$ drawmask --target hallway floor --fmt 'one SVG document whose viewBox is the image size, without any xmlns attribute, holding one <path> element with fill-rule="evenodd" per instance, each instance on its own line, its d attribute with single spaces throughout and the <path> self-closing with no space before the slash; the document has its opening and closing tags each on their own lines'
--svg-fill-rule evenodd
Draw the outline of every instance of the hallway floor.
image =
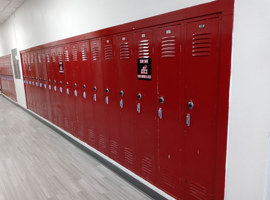
<svg viewBox="0 0 270 200">
<path fill-rule="evenodd" d="M 120 200 L 145 200 L 152 199 L 140 191 L 86 153 L 66 140 L 61 136 L 42 123 L 20 108 L 10 102 L 0 95 L 0 200 L 39 200 L 43 199 L 56 200 L 79 200 L 83 199 L 92 200 L 107 200 L 111 199 Z"/>
</svg>

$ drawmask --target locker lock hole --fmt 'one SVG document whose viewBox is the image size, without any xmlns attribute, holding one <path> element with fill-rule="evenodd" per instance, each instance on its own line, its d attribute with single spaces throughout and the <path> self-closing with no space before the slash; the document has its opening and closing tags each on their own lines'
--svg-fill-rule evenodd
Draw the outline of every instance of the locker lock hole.
<svg viewBox="0 0 270 200">
<path fill-rule="evenodd" d="M 66 82 L 66 86 L 70 85 L 68 84 L 70 83 Z"/>
<path fill-rule="evenodd" d="M 54 80 L 54 83 L 56 83 L 56 80 Z"/>
<path fill-rule="evenodd" d="M 162 95 L 159 99 L 159 101 L 162 105 L 164 102 L 164 97 Z"/>
<path fill-rule="evenodd" d="M 191 101 L 189 101 L 188 103 L 188 107 L 191 111 L 194 107 L 194 103 Z"/>
<path fill-rule="evenodd" d="M 93 88 L 94 91 L 97 91 L 97 87 L 95 85 Z"/>
<path fill-rule="evenodd" d="M 84 90 L 86 87 L 85 83 L 83 86 Z"/>
<path fill-rule="evenodd" d="M 121 89 L 120 94 L 123 98 L 124 94 L 124 91 L 122 90 Z"/>
<path fill-rule="evenodd" d="M 59 83 L 61 86 L 62 82 L 62 81 L 60 81 Z"/>
<path fill-rule="evenodd" d="M 50 83 L 51 81 L 52 80 L 47 81 Z"/>
<path fill-rule="evenodd" d="M 109 92 L 109 89 L 107 87 L 105 91 L 108 95 Z"/>
<path fill-rule="evenodd" d="M 78 84 L 74 83 L 74 87 L 77 87 L 77 85 Z"/>
<path fill-rule="evenodd" d="M 140 101 L 142 97 L 141 93 L 138 93 L 137 97 Z"/>
</svg>

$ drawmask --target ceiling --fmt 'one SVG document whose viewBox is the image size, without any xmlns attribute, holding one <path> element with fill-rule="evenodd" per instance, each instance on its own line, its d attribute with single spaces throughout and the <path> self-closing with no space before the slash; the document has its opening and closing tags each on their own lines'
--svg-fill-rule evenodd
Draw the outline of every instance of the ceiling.
<svg viewBox="0 0 270 200">
<path fill-rule="evenodd" d="M 11 15 L 15 12 L 17 8 L 21 6 L 25 0 L 0 0 L 0 24 L 1 24 L 7 20 L 5 19 L 8 19 L 10 15 Z"/>
</svg>

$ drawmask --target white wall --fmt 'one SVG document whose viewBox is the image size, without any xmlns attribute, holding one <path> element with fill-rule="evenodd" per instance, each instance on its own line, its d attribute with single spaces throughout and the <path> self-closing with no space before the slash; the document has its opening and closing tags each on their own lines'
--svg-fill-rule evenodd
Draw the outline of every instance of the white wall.
<svg viewBox="0 0 270 200">
<path fill-rule="evenodd" d="M 92 0 L 26 0 L 24 4 L 20 7 L 10 19 L 0 26 L 0 56 L 9 54 L 11 49 L 16 47 L 20 50 L 26 49 L 31 47 L 50 42 L 105 28 L 140 19 L 192 6 L 212 1 L 214 0 L 169 0 L 165 1 L 161 0 L 135 0 L 98 0 L 100 1 Z M 22 106 L 26 105 L 25 101 L 23 84 L 22 80 L 15 80 L 18 101 Z"/>
<path fill-rule="evenodd" d="M 270 196 L 266 197 L 266 193 L 270 191 L 270 185 L 266 185 L 266 181 L 270 178 L 267 172 L 267 161 L 269 144 L 270 124 L 270 43 L 269 35 L 270 29 L 270 0 L 255 1 L 251 0 L 235 0 L 235 12 L 233 38 L 232 65 L 231 76 L 229 120 L 227 165 L 226 188 L 226 200 L 270 200 Z M 269 170 L 270 161 L 269 158 L 268 163 Z"/>
</svg>

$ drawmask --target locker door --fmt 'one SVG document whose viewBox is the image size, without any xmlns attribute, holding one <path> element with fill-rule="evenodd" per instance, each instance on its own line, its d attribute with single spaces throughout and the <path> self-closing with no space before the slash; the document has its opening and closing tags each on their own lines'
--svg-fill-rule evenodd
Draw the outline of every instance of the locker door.
<svg viewBox="0 0 270 200">
<path fill-rule="evenodd" d="M 134 130 L 134 121 L 137 114 L 136 107 L 136 95 L 135 87 L 137 76 L 136 61 L 133 37 L 133 33 L 127 33 L 129 34 L 118 35 L 114 37 L 114 43 L 116 55 L 115 56 L 115 63 L 118 69 L 118 78 L 117 101 L 117 105 L 119 112 L 119 122 L 120 144 L 122 155 L 122 159 L 121 163 L 127 168 L 137 173 L 139 171 L 136 165 L 137 161 L 136 150 L 136 133 Z"/>
<path fill-rule="evenodd" d="M 46 58 L 46 51 L 44 50 L 41 51 L 42 71 L 42 81 L 41 79 L 42 86 L 41 84 L 44 95 L 43 98 L 44 96 L 44 118 L 48 120 L 49 120 L 49 114 L 50 116 L 49 109 L 50 105 L 49 92 L 47 88 L 47 81 L 48 77 L 47 73 Z"/>
<path fill-rule="evenodd" d="M 38 83 L 36 87 L 37 87 L 38 93 L 38 99 L 39 111 L 39 115 L 43 117 L 45 116 L 45 110 L 44 106 L 45 102 L 44 96 L 43 85 L 42 81 L 43 79 L 43 67 L 41 57 L 41 51 L 39 51 L 41 50 L 37 51 L 37 60 L 38 72 L 37 83 Z"/>
<path fill-rule="evenodd" d="M 94 118 L 94 131 L 89 137 L 93 138 L 97 138 L 96 144 L 97 146 L 96 148 L 103 153 L 107 155 L 108 143 L 106 135 L 107 134 L 103 132 L 104 120 L 103 115 L 104 117 L 104 109 L 105 89 L 103 86 L 103 76 L 101 58 L 101 41 L 99 37 L 98 39 L 96 39 L 90 40 L 90 53 L 92 77 L 91 78 L 93 81 L 93 94 L 92 99 L 94 104 L 93 108 Z"/>
<path fill-rule="evenodd" d="M 65 130 L 70 133 L 74 132 L 73 131 L 72 122 L 72 115 L 74 115 L 73 109 L 70 109 L 74 107 L 74 98 L 73 98 L 71 93 L 70 92 L 71 85 L 73 77 L 72 73 L 72 69 L 70 53 L 69 45 L 64 45 L 64 56 L 63 69 L 65 77 L 65 81 L 63 84 L 63 88 L 64 100 L 62 106 L 63 104 L 63 112 L 64 130 Z"/>
<path fill-rule="evenodd" d="M 39 72 L 40 71 L 39 66 L 40 68 L 38 61 L 38 53 L 36 50 L 34 53 L 34 61 L 35 71 L 34 78 L 33 82 L 34 80 L 33 88 L 35 92 L 34 91 L 35 98 L 34 105 L 35 109 L 35 113 L 38 113 L 36 114 L 41 115 L 40 102 L 40 92 L 38 84 Z"/>
<path fill-rule="evenodd" d="M 136 117 L 135 132 L 137 136 L 136 142 L 138 147 L 137 152 L 139 164 L 139 171 L 142 177 L 151 182 L 156 182 L 157 162 L 157 146 L 157 134 L 156 123 L 157 125 L 156 108 L 157 80 L 156 73 L 157 75 L 156 63 L 153 52 L 153 46 L 152 31 L 150 30 L 140 32 L 136 32 L 134 36 L 136 47 L 137 69 L 137 74 L 138 72 L 136 83 L 136 93 L 133 95 L 136 100 L 136 104 L 133 108 L 137 110 Z"/>
<path fill-rule="evenodd" d="M 185 128 L 186 132 L 186 157 L 185 161 L 186 167 L 187 189 L 186 194 L 188 199 L 213 199 L 214 193 L 216 158 L 216 133 L 217 107 L 218 81 L 219 37 L 219 18 L 213 18 L 205 20 L 187 23 L 186 38 L 186 50 L 185 55 L 186 59 L 185 70 L 185 92 L 186 96 L 184 105 L 185 105 L 186 124 Z"/>
<path fill-rule="evenodd" d="M 82 104 L 82 114 L 83 118 L 81 126 L 82 126 L 82 132 L 83 132 L 82 136 L 83 140 L 91 146 L 95 146 L 95 137 L 90 138 L 90 135 L 93 135 L 94 120 L 93 111 L 93 101 L 91 97 L 92 92 L 92 88 L 93 82 L 91 78 L 90 57 L 90 51 L 89 42 L 88 40 L 79 43 L 80 61 L 81 71 L 80 69 L 80 74 L 82 82 L 82 99 L 83 97 Z"/>
<path fill-rule="evenodd" d="M 53 122 L 53 108 L 54 104 L 53 99 L 51 87 L 52 73 L 52 67 L 51 51 L 50 49 L 46 49 L 45 51 L 46 57 L 46 68 L 47 78 L 44 84 L 45 89 L 47 90 L 48 100 L 50 103 L 49 102 L 48 113 L 48 120 L 52 122 Z"/>
<path fill-rule="evenodd" d="M 31 86 L 31 92 L 32 98 L 31 105 L 32 111 L 36 113 L 36 96 L 35 83 L 36 69 L 34 61 L 34 52 L 31 52 L 31 82 L 30 80 Z"/>
<path fill-rule="evenodd" d="M 54 92 L 56 93 L 57 97 L 57 102 L 56 100 L 57 106 L 56 104 L 57 116 L 58 126 L 62 128 L 64 128 L 64 121 L 63 117 L 64 113 L 63 104 L 64 100 L 63 89 L 63 82 L 65 81 L 64 72 L 62 69 L 63 65 L 63 48 L 64 47 L 60 46 L 56 48 L 57 55 L 56 60 L 56 65 L 54 70 L 55 74 L 55 78 L 56 82 L 54 86 Z"/>
<path fill-rule="evenodd" d="M 108 144 L 109 157 L 110 157 L 120 163 L 120 147 L 119 124 L 119 117 L 118 113 L 119 109 L 118 102 L 119 92 L 117 88 L 117 72 L 118 70 L 115 64 L 115 53 L 113 41 L 113 37 L 111 36 L 109 37 L 105 37 L 101 39 L 102 55 L 103 79 L 103 84 L 105 89 L 101 92 L 105 95 L 103 96 L 104 108 L 104 118 L 105 124 L 103 132 L 105 133 L 107 138 Z"/>
<path fill-rule="evenodd" d="M 51 77 L 49 80 L 49 88 L 50 96 L 51 96 L 50 100 L 52 103 L 52 122 L 57 125 L 59 125 L 59 122 L 56 120 L 58 119 L 57 114 L 58 116 L 57 110 L 58 98 L 58 94 L 56 93 L 57 89 L 56 82 L 56 69 L 58 68 L 57 65 L 57 61 L 56 59 L 57 55 L 56 48 L 54 47 L 52 48 L 51 49 L 51 62 L 49 72 L 50 70 Z"/>
<path fill-rule="evenodd" d="M 157 61 L 158 69 L 158 95 L 156 100 L 157 104 L 157 110 L 156 115 L 158 119 L 159 149 L 159 159 L 158 182 L 163 189 L 179 197 L 183 198 L 183 189 L 182 185 L 183 175 L 184 141 L 184 125 L 178 122 L 183 121 L 183 110 L 182 106 L 184 97 L 183 88 L 183 76 L 182 55 L 181 50 L 182 46 L 181 33 L 181 25 L 169 26 L 157 29 L 155 32 L 155 49 L 158 55 Z"/>
</svg>

